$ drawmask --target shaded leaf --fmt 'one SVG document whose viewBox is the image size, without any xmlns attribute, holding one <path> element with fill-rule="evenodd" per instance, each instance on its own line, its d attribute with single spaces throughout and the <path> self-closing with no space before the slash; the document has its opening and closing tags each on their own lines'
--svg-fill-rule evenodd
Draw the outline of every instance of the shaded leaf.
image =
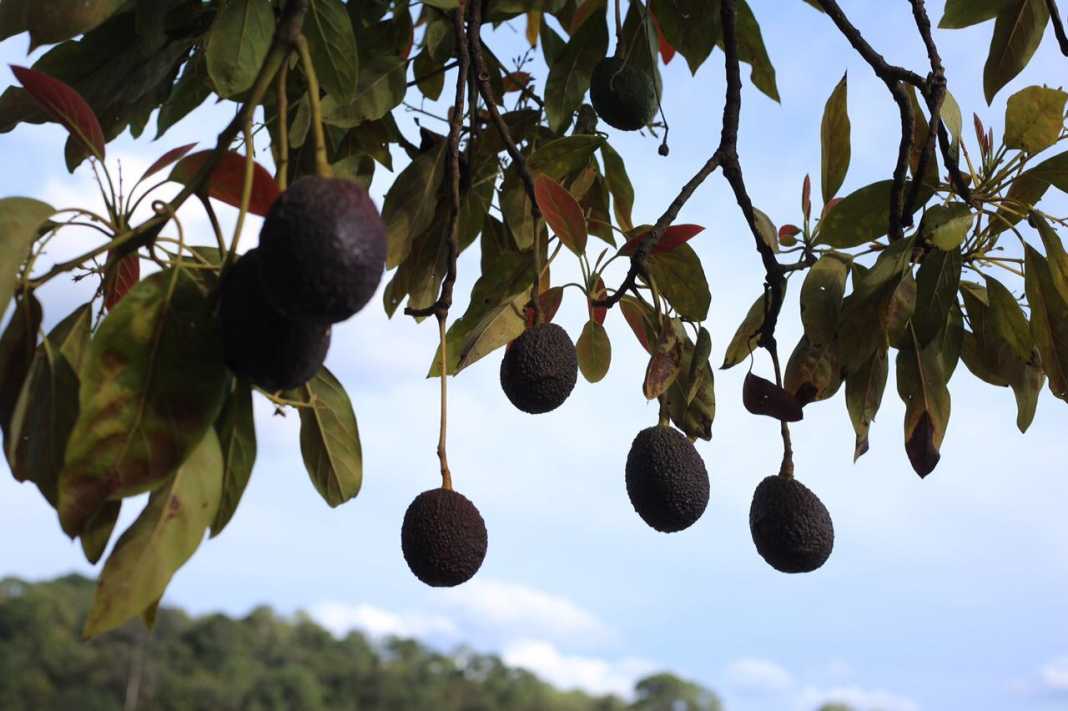
<svg viewBox="0 0 1068 711">
<path fill-rule="evenodd" d="M 1050 275 L 1063 300 L 1068 301 L 1068 256 L 1061 239 L 1057 233 L 1041 215 L 1031 215 L 1033 220 L 1040 235 L 1045 249 L 1050 271 Z"/>
<path fill-rule="evenodd" d="M 743 404 L 751 414 L 768 416 L 786 422 L 796 422 L 803 419 L 803 411 L 800 403 L 783 388 L 768 380 L 749 372 L 745 378 L 743 386 Z"/>
<path fill-rule="evenodd" d="M 142 181 L 155 174 L 164 168 L 169 167 L 189 153 L 197 144 L 195 143 L 190 143 L 170 150 L 165 153 L 150 166 L 142 175 L 140 179 Z"/>
<path fill-rule="evenodd" d="M 942 331 L 951 307 L 956 305 L 962 267 L 962 256 L 959 250 L 945 252 L 938 250 L 927 254 L 917 273 L 917 308 L 912 320 L 917 339 L 921 347 L 926 346 Z"/>
<path fill-rule="evenodd" d="M 651 308 L 646 304 L 630 296 L 625 296 L 620 302 L 620 307 L 625 319 L 643 348 L 652 356 L 656 340 L 655 315 Z"/>
<path fill-rule="evenodd" d="M 899 351 L 897 361 L 897 382 L 899 394 L 906 406 L 904 425 L 906 449 L 909 459 L 914 469 L 921 477 L 925 477 L 932 472 L 940 460 L 940 449 L 950 417 L 951 403 L 941 360 L 935 348 L 928 346 L 918 351 L 914 348 L 903 348 Z"/>
<path fill-rule="evenodd" d="M 995 18 L 1003 7 L 1007 6 L 1012 0 L 947 0 L 943 16 L 939 24 L 939 28 L 950 29 L 963 28 L 984 22 Z"/>
<path fill-rule="evenodd" d="M 989 305 L 989 314 L 995 334 L 1012 348 L 1021 361 L 1027 362 L 1031 359 L 1035 345 L 1027 318 L 1015 297 L 1002 283 L 992 276 L 985 275 Z"/>
<path fill-rule="evenodd" d="M 89 563 L 95 565 L 102 557 L 115 526 L 121 508 L 122 500 L 107 501 L 104 506 L 92 517 L 79 537 L 84 556 Z"/>
<path fill-rule="evenodd" d="M 805 334 L 813 344 L 824 345 L 832 342 L 836 334 L 850 258 L 846 255 L 830 252 L 821 257 L 808 272 L 802 286 L 800 298 L 801 317 Z"/>
<path fill-rule="evenodd" d="M 219 440 L 223 463 L 223 475 L 219 506 L 210 526 L 210 537 L 216 537 L 230 521 L 239 504 L 250 477 L 255 460 L 257 447 L 253 411 L 251 387 L 245 381 L 236 381 L 233 391 L 229 395 L 214 428 Z"/>
<path fill-rule="evenodd" d="M 11 317 L 0 339 L 0 428 L 4 431 L 5 451 L 11 446 L 10 435 L 11 419 L 35 354 L 38 332 L 42 319 L 42 311 L 41 304 L 31 292 L 25 297 L 18 297 Z"/>
<path fill-rule="evenodd" d="M 110 311 L 140 279 L 140 256 L 136 251 L 119 258 L 117 252 L 109 251 L 108 258 L 110 263 L 105 276 L 104 287 L 105 308 Z"/>
<path fill-rule="evenodd" d="M 1041 358 L 1043 367 L 1049 377 L 1049 388 L 1056 397 L 1068 401 L 1068 303 L 1060 295 L 1053 280 L 1049 262 L 1029 245 L 1025 245 L 1025 257 L 1026 293 L 1031 309 L 1031 330 Z"/>
<path fill-rule="evenodd" d="M 606 55 L 608 46 L 607 14 L 601 11 L 603 0 L 573 34 L 560 54 L 550 66 L 545 88 L 545 110 L 549 125 L 554 132 L 561 133 L 570 122 L 574 112 L 579 106 L 589 87 L 594 67 Z"/>
<path fill-rule="evenodd" d="M 719 1 L 710 3 L 705 0 L 652 0 L 650 6 L 667 43 L 681 54 L 686 60 L 693 75 L 708 57 L 721 36 Z"/>
<path fill-rule="evenodd" d="M 1049 11 L 1045 0 L 1010 0 L 998 12 L 988 57 L 985 64 L 983 81 L 985 97 L 989 105 L 1000 89 L 1019 74 L 1028 63 L 1041 42 L 1049 17 Z"/>
<path fill-rule="evenodd" d="M 550 228 L 571 251 L 578 255 L 585 253 L 588 235 L 585 217 L 579 204 L 565 188 L 548 176 L 540 174 L 534 180 L 535 197 L 540 211 Z"/>
<path fill-rule="evenodd" d="M 828 209 L 820 224 L 818 242 L 838 248 L 847 248 L 856 247 L 871 241 L 887 233 L 889 224 L 890 197 L 892 189 L 892 181 L 880 181 L 855 191 L 834 205 L 833 209 Z M 922 189 L 916 207 L 922 206 L 930 197 L 930 191 Z"/>
<path fill-rule="evenodd" d="M 209 196 L 233 207 L 240 208 L 245 176 L 246 157 L 230 150 L 223 155 L 212 171 L 207 183 L 207 189 Z M 280 193 L 279 188 L 272 175 L 258 163 L 254 163 L 252 187 L 249 209 L 250 214 L 265 216 Z M 214 151 L 201 151 L 182 158 L 173 168 L 168 179 L 186 185 L 193 181 Z"/>
<path fill-rule="evenodd" d="M 103 160 L 106 152 L 104 134 L 99 120 L 84 98 L 75 90 L 65 83 L 39 71 L 19 66 L 11 66 L 12 72 L 26 90 L 54 120 L 66 127 L 71 136 L 77 140 L 98 160 Z"/>
<path fill-rule="evenodd" d="M 834 88 L 825 106 L 821 127 L 821 176 L 822 192 L 824 203 L 830 201 L 841 187 L 847 173 L 851 156 L 851 126 L 848 112 L 847 97 L 847 73 Z"/>
<path fill-rule="evenodd" d="M 722 369 L 728 369 L 748 358 L 756 348 L 760 338 L 760 331 L 764 322 L 766 311 L 766 299 L 762 294 L 751 306 L 728 346 L 725 355 Z"/>
<path fill-rule="evenodd" d="M 434 220 L 437 213 L 439 192 L 445 173 L 445 146 L 443 144 L 418 156 L 397 176 L 386 195 L 383 205 L 382 216 L 387 228 L 388 251 L 387 256 L 387 269 L 399 266 L 409 255 L 414 239 L 426 230 Z"/>
<path fill-rule="evenodd" d="M 961 244 L 974 223 L 975 217 L 970 208 L 967 204 L 956 202 L 932 206 L 925 214 L 920 229 L 921 237 L 940 249 L 945 251 L 958 250 Z"/>
<path fill-rule="evenodd" d="M 217 93 L 224 98 L 235 97 L 251 88 L 268 53 L 275 29 L 275 17 L 271 5 L 260 0 L 227 0 L 220 8 L 208 33 L 206 44 L 206 64 L 207 72 Z"/>
<path fill-rule="evenodd" d="M 294 394 L 310 406 L 300 407 L 301 430 L 300 435 L 301 453 L 308 473 L 317 491 L 331 507 L 335 507 L 357 496 L 362 484 L 362 451 L 356 417 L 345 389 L 332 373 L 324 367 L 306 384 Z"/>
<path fill-rule="evenodd" d="M 869 431 L 882 402 L 888 377 L 888 358 L 886 349 L 880 349 L 875 352 L 858 368 L 849 374 L 846 379 L 846 399 L 847 407 L 856 435 L 854 454 L 854 462 L 869 450 Z"/>
<path fill-rule="evenodd" d="M 92 638 L 117 627 L 139 614 L 161 597 L 174 574 L 196 551 L 217 509 L 221 490 L 223 464 L 217 436 L 209 429 L 166 483 L 153 493 L 138 519 L 122 534 L 102 570 L 92 606 L 83 633 L 86 638 Z"/>
<path fill-rule="evenodd" d="M 67 445 L 64 468 L 60 476 L 59 512 L 64 531 L 73 536 L 79 534 L 106 499 L 130 496 L 153 489 L 166 479 L 197 445 L 219 413 L 230 376 L 223 363 L 221 339 L 208 286 L 184 272 L 160 271 L 138 283 L 105 319 L 96 332 L 80 374 L 79 415 Z"/>
<path fill-rule="evenodd" d="M 679 374 L 669 389 L 667 395 L 669 413 L 673 422 L 687 436 L 707 440 L 711 439 L 711 427 L 715 417 L 716 405 L 714 387 L 714 375 L 706 356 L 711 346 L 706 330 L 696 346 L 692 342 L 682 323 L 674 318 L 670 323 L 680 350 Z"/>
<path fill-rule="evenodd" d="M 594 306 L 593 302 L 602 300 L 607 297 L 607 291 L 603 279 L 599 273 L 593 279 L 587 297 L 589 316 L 590 319 L 602 325 L 607 317 L 608 308 L 604 306 Z"/>
<path fill-rule="evenodd" d="M 590 320 L 585 325 L 576 344 L 579 368 L 586 380 L 592 383 L 598 382 L 604 378 L 609 368 L 611 360 L 611 344 L 607 333 L 602 325 L 596 321 Z"/>
<path fill-rule="evenodd" d="M 31 198 L 11 197 L 0 199 L 0 270 L 0 315 L 5 313 L 15 292 L 20 270 L 29 255 L 32 246 L 42 225 L 56 211 L 53 207 L 43 202 Z"/>
<path fill-rule="evenodd" d="M 600 148 L 605 170 L 605 178 L 612 197 L 613 209 L 616 219 L 617 226 L 627 233 L 633 229 L 632 214 L 634 199 L 634 190 L 626 170 L 625 164 L 617 152 L 605 141 Z"/>
<path fill-rule="evenodd" d="M 348 12 L 340 0 L 311 0 L 303 25 L 316 75 L 327 94 L 336 97 L 340 103 L 351 103 L 355 98 L 359 69 L 356 39 Z"/>
<path fill-rule="evenodd" d="M 838 362 L 837 350 L 832 344 L 814 345 L 807 336 L 803 335 L 791 355 L 786 367 L 783 378 L 783 388 L 802 406 L 833 397 L 843 382 L 841 368 Z"/>
<path fill-rule="evenodd" d="M 646 264 L 647 269 L 661 294 L 683 319 L 690 321 L 703 321 L 707 316 L 711 298 L 706 276 L 697 254 L 689 245 L 681 244 L 671 251 L 651 255 Z"/>
</svg>

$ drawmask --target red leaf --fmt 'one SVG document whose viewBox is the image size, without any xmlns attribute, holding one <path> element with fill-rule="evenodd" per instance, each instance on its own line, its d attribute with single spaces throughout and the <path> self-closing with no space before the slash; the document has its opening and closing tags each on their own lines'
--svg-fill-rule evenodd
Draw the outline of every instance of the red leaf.
<svg viewBox="0 0 1068 711">
<path fill-rule="evenodd" d="M 196 145 L 196 143 L 191 143 L 168 151 L 149 167 L 141 177 L 142 181 L 166 167 L 176 162 L 190 152 Z"/>
<path fill-rule="evenodd" d="M 704 227 L 691 224 L 681 224 L 668 227 L 664 234 L 654 248 L 652 254 L 658 254 L 672 251 L 680 245 L 688 241 L 703 231 Z M 633 235 L 621 249 L 620 253 L 626 256 L 630 256 L 634 254 L 641 239 L 647 234 L 649 230 L 642 230 Z"/>
<path fill-rule="evenodd" d="M 507 93 L 519 91 L 527 86 L 530 82 L 532 77 L 529 73 L 521 71 L 507 73 L 503 78 L 503 92 Z"/>
<path fill-rule="evenodd" d="M 108 277 L 105 279 L 104 290 L 105 306 L 108 311 L 112 310 L 115 306 L 140 279 L 140 259 L 138 253 L 134 252 L 127 255 L 118 261 L 111 264 Z M 114 253 L 109 251 L 109 263 L 113 259 Z"/>
<path fill-rule="evenodd" d="M 235 152 L 227 152 L 213 170 L 208 182 L 208 192 L 209 196 L 235 207 L 240 207 L 245 171 L 245 157 Z M 272 175 L 256 162 L 254 169 L 252 189 L 249 212 L 264 217 L 278 196 L 280 191 Z M 214 151 L 207 150 L 195 153 L 182 158 L 172 170 L 168 179 L 185 184 L 193 179 Z"/>
<path fill-rule="evenodd" d="M 593 301 L 603 300 L 607 295 L 606 287 L 600 275 L 597 276 L 588 295 L 588 307 L 590 319 L 603 326 L 608 311 L 606 307 L 600 306 L 594 307 Z"/>
<path fill-rule="evenodd" d="M 668 42 L 663 32 L 660 24 L 657 18 L 650 8 L 649 13 L 652 19 L 656 29 L 658 38 L 659 52 L 662 60 L 665 65 L 669 64 L 675 56 L 676 52 L 675 48 Z"/>
<path fill-rule="evenodd" d="M 586 220 L 583 211 L 572 195 L 558 183 L 545 175 L 538 175 L 534 180 L 535 196 L 538 207 L 547 223 L 564 244 L 576 254 L 584 253 L 588 236 Z"/>
<path fill-rule="evenodd" d="M 803 182 L 802 197 L 802 202 L 803 214 L 806 220 L 809 219 L 811 212 L 811 202 L 810 198 L 811 192 L 811 181 L 810 177 L 807 173 Z"/>
<path fill-rule="evenodd" d="M 79 141 L 99 160 L 103 160 L 105 153 L 105 141 L 100 122 L 86 101 L 69 85 L 44 73 L 24 67 L 11 65 L 12 72 L 25 89 L 36 102 L 59 123 L 65 126 L 73 137 Z"/>
<path fill-rule="evenodd" d="M 551 323 L 562 302 L 563 288 L 559 286 L 550 288 L 542 292 L 539 299 L 542 323 Z M 534 326 L 534 309 L 528 304 L 525 310 L 526 323 L 528 328 Z"/>
<path fill-rule="evenodd" d="M 651 343 L 650 325 L 646 318 L 646 307 L 641 303 L 630 297 L 624 297 L 620 302 L 620 308 L 628 324 L 643 347 L 651 356 L 655 353 Z"/>
<path fill-rule="evenodd" d="M 842 201 L 842 198 L 834 198 L 824 205 L 821 215 L 821 219 L 826 217 L 827 214 L 838 204 Z"/>
<path fill-rule="evenodd" d="M 792 239 L 802 232 L 800 228 L 791 224 L 785 224 L 779 230 L 779 237 L 781 242 L 784 239 Z"/>
</svg>

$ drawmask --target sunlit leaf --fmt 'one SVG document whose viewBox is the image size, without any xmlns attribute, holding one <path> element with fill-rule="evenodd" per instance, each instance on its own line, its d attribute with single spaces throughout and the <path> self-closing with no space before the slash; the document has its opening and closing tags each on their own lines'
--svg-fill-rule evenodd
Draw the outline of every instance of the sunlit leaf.
<svg viewBox="0 0 1068 711">
<path fill-rule="evenodd" d="M 825 203 L 832 199 L 841 187 L 847 173 L 851 156 L 851 126 L 848 113 L 847 96 L 847 74 L 843 76 L 832 92 L 825 106 L 821 127 L 821 179 L 823 199 Z"/>
<path fill-rule="evenodd" d="M 576 345 L 579 368 L 585 379 L 592 383 L 598 382 L 604 378 L 609 368 L 611 360 L 611 344 L 606 331 L 601 324 L 590 319 L 583 328 Z"/>
</svg>

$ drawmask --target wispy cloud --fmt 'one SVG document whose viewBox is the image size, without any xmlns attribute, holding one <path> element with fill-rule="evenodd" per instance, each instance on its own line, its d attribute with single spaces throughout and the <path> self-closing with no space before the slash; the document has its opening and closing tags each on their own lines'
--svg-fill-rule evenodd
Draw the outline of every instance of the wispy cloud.
<svg viewBox="0 0 1068 711">
<path fill-rule="evenodd" d="M 794 683 L 793 676 L 781 666 L 769 660 L 756 658 L 741 658 L 733 662 L 727 667 L 726 674 L 729 683 L 745 692 L 766 693 L 771 692 L 778 693 L 790 689 Z"/>
<path fill-rule="evenodd" d="M 1068 693 L 1068 656 L 1064 656 L 1051 661 L 1043 666 L 1040 671 L 1040 678 L 1043 686 L 1047 691 L 1061 693 Z"/>
<path fill-rule="evenodd" d="M 614 660 L 599 657 L 564 654 L 550 642 L 539 640 L 520 640 L 506 646 L 502 659 L 508 664 L 526 669 L 562 688 L 575 688 L 596 694 L 613 693 L 625 697 L 629 697 L 637 680 L 655 670 L 657 666 L 649 660 L 628 657 Z"/>
<path fill-rule="evenodd" d="M 309 613 L 315 620 L 336 635 L 342 636 L 355 628 L 376 637 L 392 636 L 425 638 L 430 637 L 442 637 L 455 638 L 459 632 L 457 625 L 446 616 L 417 613 L 397 613 L 367 604 L 351 604 L 340 602 L 324 602 L 313 606 Z"/>
</svg>

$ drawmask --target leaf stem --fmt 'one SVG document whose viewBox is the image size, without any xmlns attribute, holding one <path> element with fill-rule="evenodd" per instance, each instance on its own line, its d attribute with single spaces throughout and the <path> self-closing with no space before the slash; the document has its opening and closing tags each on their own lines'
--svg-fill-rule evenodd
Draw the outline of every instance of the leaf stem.
<svg viewBox="0 0 1068 711">
<path fill-rule="evenodd" d="M 315 71 L 307 41 L 304 35 L 300 34 L 296 39 L 296 44 L 308 85 L 308 94 L 315 148 L 316 170 L 319 177 L 332 177 L 333 173 L 327 157 L 325 133 L 323 127 L 319 82 Z"/>
</svg>

